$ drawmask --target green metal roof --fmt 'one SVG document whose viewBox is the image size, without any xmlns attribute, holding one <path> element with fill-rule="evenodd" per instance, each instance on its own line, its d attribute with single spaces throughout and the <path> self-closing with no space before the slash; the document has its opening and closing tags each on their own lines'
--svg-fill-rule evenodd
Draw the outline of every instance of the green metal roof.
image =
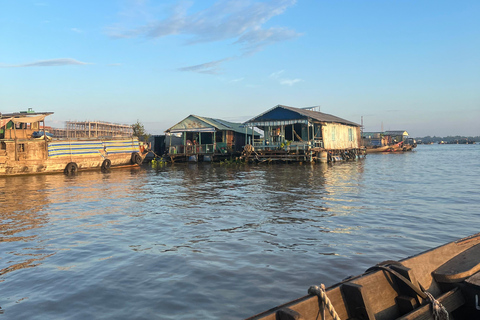
<svg viewBox="0 0 480 320">
<path fill-rule="evenodd" d="M 225 131 L 233 131 L 239 133 L 246 134 L 246 129 L 242 123 L 238 123 L 230 122 L 225 120 L 205 117 L 198 116 L 194 115 L 191 115 L 186 118 L 170 128 L 165 131 L 166 132 L 176 133 L 183 132 L 202 132 Z"/>
</svg>

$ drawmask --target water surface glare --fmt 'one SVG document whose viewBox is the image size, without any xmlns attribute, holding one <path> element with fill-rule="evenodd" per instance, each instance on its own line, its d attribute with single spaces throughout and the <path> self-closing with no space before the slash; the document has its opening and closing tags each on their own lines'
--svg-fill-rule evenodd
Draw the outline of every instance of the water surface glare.
<svg viewBox="0 0 480 320">
<path fill-rule="evenodd" d="M 365 160 L 327 165 L 318 164 L 258 165 L 182 164 L 154 170 L 147 165 L 141 168 L 113 170 L 109 173 L 82 172 L 75 176 L 52 175 L 0 178 L 0 313 L 1 319 L 240 319 L 257 313 L 306 294 L 310 285 L 324 283 L 328 286 L 348 276 L 359 274 L 380 261 L 401 259 L 433 247 L 480 231 L 480 145 L 420 145 L 414 153 L 368 155 Z"/>
</svg>

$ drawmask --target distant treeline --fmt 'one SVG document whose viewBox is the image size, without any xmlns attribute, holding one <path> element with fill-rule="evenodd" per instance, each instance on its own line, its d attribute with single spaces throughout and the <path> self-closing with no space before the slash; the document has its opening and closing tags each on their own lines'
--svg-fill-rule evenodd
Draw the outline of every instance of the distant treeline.
<svg viewBox="0 0 480 320">
<path fill-rule="evenodd" d="M 443 137 L 431 136 L 428 136 L 424 137 L 419 137 L 414 139 L 420 144 L 440 143 L 455 144 L 470 144 L 474 142 L 480 142 L 480 136 L 471 137 L 459 136 L 451 136 Z"/>
</svg>

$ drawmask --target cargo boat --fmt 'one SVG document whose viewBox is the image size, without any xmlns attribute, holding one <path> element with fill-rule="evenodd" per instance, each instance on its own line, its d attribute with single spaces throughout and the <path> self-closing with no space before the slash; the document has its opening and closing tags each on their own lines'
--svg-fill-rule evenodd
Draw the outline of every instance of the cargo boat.
<svg viewBox="0 0 480 320">
<path fill-rule="evenodd" d="M 423 319 L 480 319 L 480 233 L 455 241 L 399 261 L 385 261 L 367 270 L 364 274 L 346 279 L 330 287 L 312 286 L 308 289 L 308 295 L 248 318 L 248 320 L 318 320 L 322 319 L 349 320 L 358 319 L 381 320 L 402 319 L 406 320 Z"/>
<path fill-rule="evenodd" d="M 9 114 L 0 114 L 0 176 L 8 176 L 62 172 L 66 174 L 73 174 L 80 170 L 96 169 L 103 170 L 121 166 L 137 166 L 142 163 L 147 153 L 145 146 L 135 137 L 75 138 L 54 139 L 45 129 L 45 118 L 54 112 L 21 112 Z"/>
</svg>

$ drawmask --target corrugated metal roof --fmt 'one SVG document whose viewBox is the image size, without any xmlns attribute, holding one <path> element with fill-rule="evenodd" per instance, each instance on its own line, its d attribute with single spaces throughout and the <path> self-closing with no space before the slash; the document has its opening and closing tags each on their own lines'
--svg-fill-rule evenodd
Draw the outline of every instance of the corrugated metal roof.
<svg viewBox="0 0 480 320">
<path fill-rule="evenodd" d="M 206 132 L 206 130 L 215 131 L 213 130 L 226 131 L 233 131 L 239 133 L 245 134 L 246 130 L 242 123 L 238 123 L 230 122 L 225 120 L 205 117 L 198 116 L 194 115 L 191 115 L 186 118 L 170 128 L 165 131 L 168 132 L 197 131 L 195 130 Z"/>
<path fill-rule="evenodd" d="M 407 135 L 408 137 L 408 132 L 404 130 L 395 130 L 391 131 L 386 131 L 385 130 L 384 135 Z"/>
<path fill-rule="evenodd" d="M 55 112 L 29 112 L 25 111 L 23 112 L 5 113 L 1 113 L 0 111 L 0 118 L 21 117 L 24 117 L 40 115 L 50 115 L 54 113 Z"/>
<path fill-rule="evenodd" d="M 279 108 L 293 112 L 298 114 L 298 120 L 302 119 L 309 118 L 322 122 L 333 123 L 338 123 L 360 127 L 360 125 L 356 123 L 340 118 L 336 116 L 316 111 L 309 110 L 297 108 L 281 105 L 277 105 L 256 117 L 249 120 L 244 124 L 248 125 L 250 123 L 256 123 L 266 121 L 272 121 L 279 120 L 275 118 L 269 117 L 269 113 Z M 281 119 L 282 120 L 286 119 Z"/>
</svg>

